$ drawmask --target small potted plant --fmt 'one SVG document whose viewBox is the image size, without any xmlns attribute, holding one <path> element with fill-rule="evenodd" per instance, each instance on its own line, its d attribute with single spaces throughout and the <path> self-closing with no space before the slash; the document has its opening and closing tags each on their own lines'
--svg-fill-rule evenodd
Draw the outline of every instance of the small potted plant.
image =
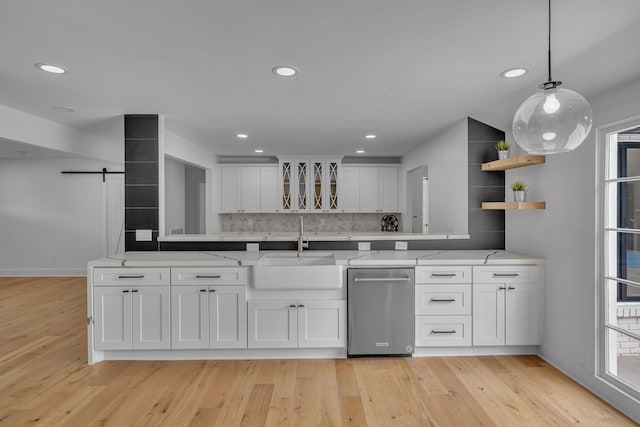
<svg viewBox="0 0 640 427">
<path fill-rule="evenodd" d="M 499 160 L 505 159 L 509 157 L 510 155 L 510 151 L 511 145 L 506 142 L 507 141 L 501 140 L 495 145 L 495 147 L 498 152 L 498 156 Z"/>
<path fill-rule="evenodd" d="M 526 184 L 521 181 L 515 181 L 511 186 L 513 193 L 514 201 L 517 202 L 525 202 L 526 200 L 526 192 L 527 188 Z"/>
</svg>

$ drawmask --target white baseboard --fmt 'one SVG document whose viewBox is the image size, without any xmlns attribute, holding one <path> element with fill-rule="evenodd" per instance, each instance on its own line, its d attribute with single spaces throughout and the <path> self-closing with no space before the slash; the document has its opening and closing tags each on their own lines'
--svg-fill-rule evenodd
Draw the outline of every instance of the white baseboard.
<svg viewBox="0 0 640 427">
<path fill-rule="evenodd" d="M 6 268 L 0 268 L 0 276 L 9 276 L 13 277 L 30 276 L 86 276 L 87 272 L 86 268 L 81 269 L 77 268 Z"/>
</svg>

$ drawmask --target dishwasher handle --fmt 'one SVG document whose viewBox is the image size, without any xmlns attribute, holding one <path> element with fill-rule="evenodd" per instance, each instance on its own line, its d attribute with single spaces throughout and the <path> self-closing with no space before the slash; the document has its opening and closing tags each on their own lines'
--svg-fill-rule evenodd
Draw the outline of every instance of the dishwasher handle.
<svg viewBox="0 0 640 427">
<path fill-rule="evenodd" d="M 355 282 L 404 282 L 412 280 L 408 277 L 394 277 L 390 278 L 376 277 L 354 277 L 353 280 Z"/>
</svg>

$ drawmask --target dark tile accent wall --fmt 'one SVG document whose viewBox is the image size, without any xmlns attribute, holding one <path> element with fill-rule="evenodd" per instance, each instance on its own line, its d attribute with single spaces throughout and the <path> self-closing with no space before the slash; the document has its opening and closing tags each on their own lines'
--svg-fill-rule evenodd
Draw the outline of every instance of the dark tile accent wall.
<svg viewBox="0 0 640 427">
<path fill-rule="evenodd" d="M 468 117 L 468 179 L 469 183 L 468 194 L 468 211 L 470 241 L 467 241 L 469 249 L 505 249 L 505 212 L 501 210 L 481 210 L 482 201 L 504 201 L 505 191 L 505 172 L 482 172 L 481 167 L 482 163 L 497 160 L 497 152 L 494 145 L 499 141 L 505 139 L 505 132 Z"/>
<path fill-rule="evenodd" d="M 158 188 L 159 173 L 158 160 L 158 115 L 125 115 L 124 125 L 125 147 L 125 251 L 158 251 L 158 246 L 159 211 Z M 135 234 L 136 229 L 152 229 L 152 241 L 145 242 L 136 241 Z"/>
</svg>

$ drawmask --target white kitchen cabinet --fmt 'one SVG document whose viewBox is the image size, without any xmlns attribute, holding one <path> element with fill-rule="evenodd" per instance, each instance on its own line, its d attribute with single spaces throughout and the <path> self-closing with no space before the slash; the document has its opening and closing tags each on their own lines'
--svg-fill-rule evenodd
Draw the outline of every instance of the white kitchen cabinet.
<svg viewBox="0 0 640 427">
<path fill-rule="evenodd" d="M 346 338 L 346 301 L 342 300 L 307 300 L 298 302 L 298 348 L 336 348 L 345 347 L 347 343 Z"/>
<path fill-rule="evenodd" d="M 223 166 L 221 173 L 221 211 L 224 213 L 253 213 L 260 212 L 261 191 L 260 170 L 260 166 Z"/>
<path fill-rule="evenodd" d="M 472 345 L 472 266 L 417 266 L 415 270 L 415 308 L 416 320 L 415 325 L 416 347 L 432 347 L 443 346 L 448 347 Z"/>
<path fill-rule="evenodd" d="M 318 213 L 325 213 L 338 212 L 339 204 L 339 181 L 340 159 L 309 159 L 310 173 L 310 211 Z"/>
<path fill-rule="evenodd" d="M 170 349 L 170 287 L 162 286 L 103 286 L 94 288 L 95 340 L 95 349 L 100 350 L 155 349 Z"/>
<path fill-rule="evenodd" d="M 503 266 L 499 267 L 474 267 L 473 300 L 473 346 L 510 345 L 539 345 L 541 341 L 540 327 L 541 319 L 541 286 L 538 280 L 537 266 L 530 266 L 514 267 Z M 490 283 L 476 283 L 475 277 Z"/>
<path fill-rule="evenodd" d="M 297 329 L 298 325 L 297 318 L 297 300 L 256 300 L 248 302 L 248 348 L 297 348 Z"/>
<path fill-rule="evenodd" d="M 309 203 L 310 195 L 309 184 L 310 180 L 309 176 L 309 163 L 308 159 L 279 159 L 279 212 L 291 212 L 296 213 L 309 211 Z"/>
<path fill-rule="evenodd" d="M 272 166 L 260 166 L 260 212 L 265 213 L 273 213 L 277 212 L 279 207 L 278 188 L 278 168 L 277 164 Z"/>
<path fill-rule="evenodd" d="M 248 344 L 249 348 L 342 348 L 346 346 L 346 300 L 255 300 L 248 303 Z"/>
<path fill-rule="evenodd" d="M 360 180 L 360 168 L 356 166 L 342 166 L 340 170 L 339 197 L 339 211 L 343 213 L 352 213 L 359 212 L 360 208 L 359 200 L 360 188 L 359 190 Z"/>
<path fill-rule="evenodd" d="M 394 213 L 398 211 L 398 167 L 392 166 L 364 166 L 360 167 L 359 198 L 359 211 L 365 213 L 375 212 L 376 213 Z"/>
<path fill-rule="evenodd" d="M 172 312 L 172 348 L 179 349 L 220 348 L 247 348 L 246 268 L 229 268 L 199 267 L 197 268 L 172 268 L 171 308 Z"/>
</svg>

